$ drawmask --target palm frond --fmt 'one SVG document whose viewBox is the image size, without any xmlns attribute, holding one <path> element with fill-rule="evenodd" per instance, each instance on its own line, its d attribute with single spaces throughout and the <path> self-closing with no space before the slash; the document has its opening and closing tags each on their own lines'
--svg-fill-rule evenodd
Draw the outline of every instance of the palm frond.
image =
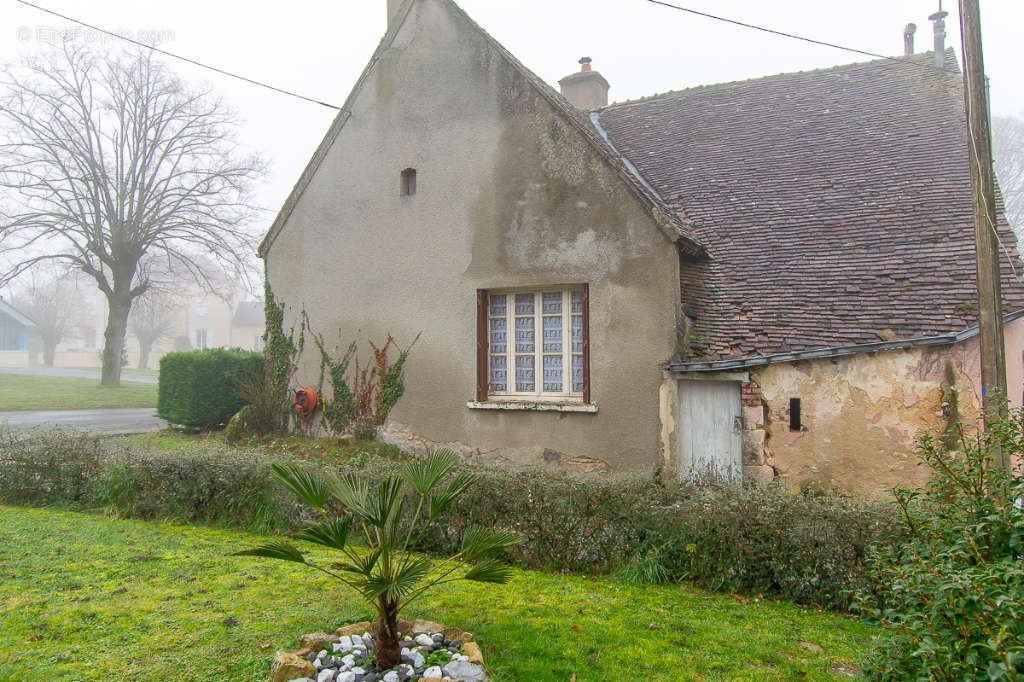
<svg viewBox="0 0 1024 682">
<path fill-rule="evenodd" d="M 402 474 L 406 481 L 421 495 L 427 495 L 441 479 L 455 467 L 459 460 L 458 454 L 449 449 L 437 449 L 430 452 L 426 458 L 416 460 L 409 463 L 404 467 Z"/>
<path fill-rule="evenodd" d="M 328 496 L 328 488 L 322 477 L 302 467 L 296 463 L 279 464 L 275 463 L 271 467 L 275 478 L 306 503 L 317 509 L 322 509 Z"/>
<path fill-rule="evenodd" d="M 295 539 L 311 542 L 339 550 L 345 550 L 350 523 L 348 518 L 340 518 L 318 523 L 312 523 L 294 535 Z"/>
<path fill-rule="evenodd" d="M 468 528 L 463 537 L 460 555 L 466 560 L 471 561 L 485 557 L 501 550 L 506 549 L 523 541 L 518 535 L 510 531 L 494 529 L 478 526 Z"/>
<path fill-rule="evenodd" d="M 466 574 L 461 577 L 464 579 L 479 582 L 496 583 L 503 584 L 509 582 L 513 575 L 513 571 L 510 567 L 495 560 L 485 560 L 470 567 Z"/>
<path fill-rule="evenodd" d="M 328 480 L 331 495 L 340 502 L 342 506 L 356 516 L 362 518 L 366 518 L 368 514 L 369 487 L 365 480 L 360 479 L 350 474 L 341 477 L 333 476 Z"/>
<path fill-rule="evenodd" d="M 419 558 L 410 561 L 403 565 L 391 581 L 391 585 L 386 592 L 389 599 L 399 599 L 411 593 L 416 587 L 429 573 L 433 567 L 433 563 L 429 559 Z"/>
<path fill-rule="evenodd" d="M 431 494 L 429 510 L 429 519 L 433 519 L 446 509 L 467 489 L 475 482 L 475 476 L 468 473 L 463 473 L 457 475 L 442 488 L 438 491 Z"/>
<path fill-rule="evenodd" d="M 343 571 L 369 577 L 372 573 L 382 553 L 382 549 L 377 549 L 372 552 L 361 556 L 350 556 L 350 560 L 348 563 L 342 562 L 336 563 L 333 567 Z"/>
<path fill-rule="evenodd" d="M 400 518 L 405 500 L 402 480 L 396 476 L 389 476 L 370 494 L 367 503 L 367 510 L 366 521 L 375 527 L 383 529 L 391 525 L 395 525 Z"/>
<path fill-rule="evenodd" d="M 350 585 L 355 589 L 368 601 L 373 602 L 390 588 L 392 582 L 381 576 L 362 576 L 352 579 Z"/>
<path fill-rule="evenodd" d="M 276 559 L 298 563 L 307 564 L 301 552 L 293 546 L 284 542 L 274 542 L 254 548 L 233 553 L 233 556 L 251 556 Z"/>
</svg>

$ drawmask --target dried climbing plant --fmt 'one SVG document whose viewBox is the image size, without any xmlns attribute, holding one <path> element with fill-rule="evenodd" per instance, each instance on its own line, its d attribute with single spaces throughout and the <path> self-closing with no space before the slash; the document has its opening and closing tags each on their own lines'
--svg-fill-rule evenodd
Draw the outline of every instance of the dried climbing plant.
<svg viewBox="0 0 1024 682">
<path fill-rule="evenodd" d="M 324 380 L 329 377 L 334 399 L 326 402 L 324 412 L 324 425 L 335 434 L 350 433 L 359 437 L 372 437 L 377 427 L 384 423 L 391 409 L 404 392 L 402 372 L 410 350 L 419 338 L 418 334 L 409 347 L 401 351 L 393 363 L 389 362 L 388 356 L 392 346 L 397 346 L 389 333 L 381 347 L 369 341 L 373 355 L 373 361 L 361 366 L 357 351 L 357 344 L 353 341 L 339 360 L 335 359 L 329 351 L 322 335 L 312 330 L 308 316 L 303 312 L 303 329 L 308 330 L 321 355 L 319 391 L 323 396 Z M 351 378 L 347 377 L 352 364 Z"/>
</svg>

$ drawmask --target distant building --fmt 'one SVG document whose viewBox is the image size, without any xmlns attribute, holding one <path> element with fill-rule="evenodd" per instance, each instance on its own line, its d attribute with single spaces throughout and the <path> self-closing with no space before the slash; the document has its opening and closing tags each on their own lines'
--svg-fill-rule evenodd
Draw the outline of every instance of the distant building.
<svg viewBox="0 0 1024 682">
<path fill-rule="evenodd" d="M 18 311 L 12 306 L 0 299 L 0 365 L 13 366 L 23 366 L 28 364 L 29 354 L 27 347 L 27 335 L 37 326 L 31 319 Z"/>
<path fill-rule="evenodd" d="M 35 323 L 10 305 L 0 299 L 0 351 L 26 351 L 26 337 L 28 330 L 35 328 Z"/>
</svg>

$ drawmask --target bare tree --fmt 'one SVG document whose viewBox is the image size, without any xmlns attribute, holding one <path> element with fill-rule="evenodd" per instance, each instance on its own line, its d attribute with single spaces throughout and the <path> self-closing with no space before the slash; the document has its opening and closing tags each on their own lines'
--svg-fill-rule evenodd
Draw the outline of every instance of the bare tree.
<svg viewBox="0 0 1024 682">
<path fill-rule="evenodd" d="M 998 182 L 1003 195 L 1008 220 L 1018 236 L 1018 242 L 1024 234 L 1024 119 L 1013 117 L 993 117 L 992 133 L 993 157 Z"/>
<path fill-rule="evenodd" d="M 103 355 L 102 384 L 120 384 L 121 355 L 132 303 L 153 284 L 150 264 L 160 262 L 166 271 L 186 271 L 200 284 L 207 278 L 200 261 L 211 259 L 243 279 L 254 242 L 248 223 L 252 213 L 248 198 L 249 187 L 263 170 L 258 157 L 242 154 L 235 140 L 236 116 L 206 90 L 192 90 L 147 51 L 100 56 L 67 42 L 61 47 L 4 72 L 0 102 L 0 186 L 10 190 L 16 206 L 0 218 L 0 255 L 11 264 L 0 272 L 0 283 L 7 282 L 40 263 L 52 260 L 67 263 L 94 278 L 109 304 Z"/>
<path fill-rule="evenodd" d="M 33 331 L 42 343 L 44 365 L 53 367 L 56 348 L 61 342 L 71 335 L 82 319 L 83 302 L 84 298 L 73 279 L 52 273 L 44 277 L 35 272 L 14 290 L 13 299 L 15 307 L 37 323 Z"/>
<path fill-rule="evenodd" d="M 178 317 L 183 303 L 172 295 L 159 289 L 151 288 L 136 300 L 129 318 L 129 329 L 139 342 L 139 369 L 148 369 L 148 360 L 154 344 L 162 340 L 171 340 L 177 329 Z"/>
</svg>

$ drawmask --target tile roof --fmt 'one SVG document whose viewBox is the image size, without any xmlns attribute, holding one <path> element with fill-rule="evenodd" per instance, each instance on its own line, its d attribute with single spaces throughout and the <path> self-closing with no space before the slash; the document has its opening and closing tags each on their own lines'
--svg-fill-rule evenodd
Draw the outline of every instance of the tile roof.
<svg viewBox="0 0 1024 682">
<path fill-rule="evenodd" d="M 794 350 L 934 336 L 977 324 L 972 202 L 961 78 L 950 50 L 949 71 L 931 67 L 931 53 L 683 90 L 610 106 L 599 111 L 599 122 L 619 149 L 665 201 L 694 221 L 697 234 L 711 258 L 681 258 L 681 296 L 695 317 L 696 358 L 717 359 L 755 356 Z M 1004 311 L 1024 309 L 1024 289 L 1015 238 L 1004 218 L 1000 201 L 998 231 L 1002 247 Z"/>
</svg>

